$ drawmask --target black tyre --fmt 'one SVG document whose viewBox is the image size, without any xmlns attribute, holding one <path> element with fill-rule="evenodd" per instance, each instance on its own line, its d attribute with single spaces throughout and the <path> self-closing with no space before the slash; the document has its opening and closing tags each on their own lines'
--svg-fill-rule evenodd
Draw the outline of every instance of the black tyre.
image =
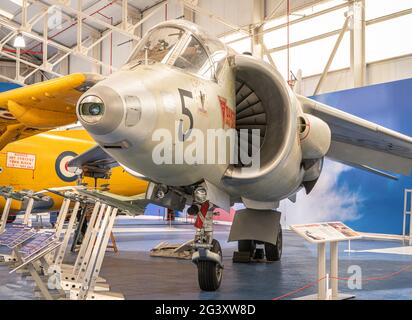
<svg viewBox="0 0 412 320">
<path fill-rule="evenodd" d="M 256 260 L 262 260 L 264 259 L 265 255 L 263 248 L 257 248 L 255 251 L 253 258 Z"/>
<path fill-rule="evenodd" d="M 282 251 L 282 245 L 283 241 L 282 232 L 281 226 L 279 230 L 276 246 L 270 243 L 265 243 L 265 253 L 267 261 L 278 261 L 281 259 Z"/>
<path fill-rule="evenodd" d="M 11 214 L 11 212 L 7 218 L 7 222 L 5 223 L 12 223 L 16 220 L 16 216 L 15 214 Z"/>
<path fill-rule="evenodd" d="M 222 280 L 223 272 L 222 267 L 218 264 L 212 261 L 199 261 L 197 265 L 198 269 L 198 279 L 199 285 L 201 290 L 206 291 L 216 291 L 220 286 Z M 222 252 L 221 247 L 218 241 L 214 239 L 212 242 L 212 246 L 211 251 L 220 255 L 222 259 Z"/>
<path fill-rule="evenodd" d="M 239 240 L 238 243 L 238 251 L 241 252 L 249 252 L 251 258 L 252 256 L 253 258 L 256 247 L 256 245 L 255 241 L 251 240 Z"/>
</svg>

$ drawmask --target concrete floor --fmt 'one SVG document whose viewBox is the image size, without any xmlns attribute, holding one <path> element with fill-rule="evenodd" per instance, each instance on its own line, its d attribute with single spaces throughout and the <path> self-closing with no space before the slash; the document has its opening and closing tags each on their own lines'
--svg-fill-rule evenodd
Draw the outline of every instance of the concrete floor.
<svg viewBox="0 0 412 320">
<path fill-rule="evenodd" d="M 282 261 L 273 263 L 233 264 L 231 260 L 233 252 L 236 248 L 236 243 L 226 243 L 229 227 L 220 225 L 216 227 L 215 237 L 220 241 L 223 248 L 225 270 L 221 288 L 215 292 L 202 292 L 198 289 L 196 268 L 190 261 L 150 257 L 148 251 L 160 242 L 181 243 L 193 237 L 193 227 L 189 225 L 175 225 L 171 231 L 161 221 L 145 220 L 130 220 L 120 219 L 115 227 L 122 232 L 115 234 L 120 252 L 116 253 L 108 251 L 104 260 L 101 276 L 106 278 L 114 292 L 121 292 L 129 299 L 272 299 L 297 289 L 316 280 L 317 265 L 316 246 L 309 244 L 290 231 L 284 231 L 284 249 Z M 347 243 L 341 243 L 340 248 L 340 277 L 348 277 L 347 268 L 354 265 L 361 267 L 363 278 L 385 276 L 398 271 L 412 263 L 412 255 L 408 255 L 368 252 L 346 253 Z M 355 294 L 357 299 L 412 299 L 412 270 L 407 270 L 386 280 L 365 282 L 361 290 L 349 290 L 346 281 L 340 282 L 341 292 Z M 33 284 L 23 279 L 17 274 L 9 275 L 7 266 L 0 266 L 0 299 L 33 299 Z M 364 250 L 401 247 L 402 243 L 396 242 L 368 241 L 359 240 L 351 243 L 351 249 Z M 285 299 L 290 299 L 316 292 L 316 287 L 312 287 Z M 144 231 L 130 233 L 125 228 Z M 67 260 L 73 260 L 75 256 L 68 256 Z"/>
</svg>

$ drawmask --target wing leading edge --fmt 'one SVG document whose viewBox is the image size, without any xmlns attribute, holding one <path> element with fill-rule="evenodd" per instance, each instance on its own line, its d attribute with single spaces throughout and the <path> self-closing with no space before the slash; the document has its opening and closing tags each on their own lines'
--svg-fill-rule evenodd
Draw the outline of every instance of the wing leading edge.
<svg viewBox="0 0 412 320">
<path fill-rule="evenodd" d="M 77 73 L 66 76 L 46 81 L 0 93 L 0 150 L 4 148 L 7 144 L 36 134 L 62 126 L 68 125 L 76 122 L 77 120 L 75 108 L 78 100 L 82 94 L 103 78 L 94 74 Z"/>
<path fill-rule="evenodd" d="M 304 112 L 315 116 L 326 122 L 330 127 L 332 134 L 332 142 L 329 150 L 327 156 L 332 159 L 355 167 L 368 168 L 371 172 L 382 170 L 387 172 L 410 176 L 412 168 L 412 138 L 408 136 L 373 123 L 326 105 L 304 97 L 299 96 Z"/>
<path fill-rule="evenodd" d="M 109 155 L 99 146 L 96 146 L 81 154 L 69 161 L 68 166 L 69 171 L 78 174 L 82 174 L 86 176 L 97 178 L 108 178 L 110 174 L 112 168 L 119 166 L 118 162 Z"/>
</svg>

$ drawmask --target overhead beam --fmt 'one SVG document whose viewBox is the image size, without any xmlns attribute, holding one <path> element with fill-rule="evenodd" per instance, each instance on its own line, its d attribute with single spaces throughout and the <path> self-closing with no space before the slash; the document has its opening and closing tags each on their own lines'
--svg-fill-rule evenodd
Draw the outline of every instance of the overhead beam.
<svg viewBox="0 0 412 320">
<path fill-rule="evenodd" d="M 317 95 L 319 93 L 322 86 L 328 74 L 331 65 L 334 59 L 339 48 L 343 38 L 345 34 L 348 29 L 349 23 L 351 19 L 352 18 L 348 16 L 345 20 L 344 24 L 335 44 L 330 56 L 328 60 L 314 92 L 314 95 Z"/>
<path fill-rule="evenodd" d="M 128 28 L 128 1 L 126 0 L 122 0 L 121 8 L 122 10 L 122 26 L 121 26 L 123 30 L 127 30 Z"/>
<path fill-rule="evenodd" d="M 166 1 L 159 6 L 157 7 L 151 12 L 145 16 L 139 21 L 135 24 L 129 27 L 129 32 L 135 32 L 135 30 L 145 22 L 147 21 L 153 16 L 161 9 L 164 8 L 167 3 Z M 136 39 L 139 40 L 140 38 Z"/>
<path fill-rule="evenodd" d="M 67 47 L 49 39 L 48 38 L 47 44 L 61 51 L 78 56 L 84 59 L 93 63 L 97 63 L 102 66 L 107 67 L 109 66 L 101 61 L 100 61 L 93 58 L 82 52 L 78 52 L 77 50 Z M 0 24 L 6 28 L 16 32 L 20 29 L 19 25 L 11 22 L 11 21 L 6 19 L 0 18 Z M 32 39 L 36 40 L 40 42 L 44 41 L 43 37 L 37 33 L 33 31 L 27 31 L 27 30 L 22 32 L 23 34 Z M 44 70 L 48 72 L 50 71 Z"/>
<path fill-rule="evenodd" d="M 351 68 L 353 75 L 353 83 L 354 87 L 360 87 L 365 85 L 366 79 L 366 70 L 365 47 L 365 31 L 366 27 L 365 14 L 365 0 L 356 0 L 352 3 L 350 11 L 352 16 L 351 18 L 350 39 L 351 48 L 350 53 Z"/>
<path fill-rule="evenodd" d="M 114 26 L 108 23 L 103 21 L 100 19 L 80 11 L 59 2 L 60 1 L 53 0 L 49 0 L 51 3 L 68 11 L 78 15 L 78 17 L 88 19 L 93 22 L 101 25 L 107 29 L 108 29 L 112 30 L 129 37 L 135 40 L 139 40 L 140 38 L 139 37 L 134 35 L 131 31 L 125 30 L 124 30 L 120 27 Z"/>
<path fill-rule="evenodd" d="M 195 22 L 195 12 L 189 8 L 187 7 L 183 4 L 183 14 L 185 19 L 189 21 Z M 192 0 L 191 2 L 194 6 L 198 6 L 198 0 Z"/>
<path fill-rule="evenodd" d="M 41 0 L 30 0 L 29 3 L 38 5 L 42 7 L 42 9 L 49 11 L 52 9 L 56 7 L 53 5 L 48 4 Z M 96 36 L 98 32 L 99 34 L 99 30 L 94 27 L 90 24 L 84 23 L 85 28 L 86 28 L 92 33 Z M 64 12 L 61 12 L 62 16 L 63 17 L 69 21 L 72 21 L 76 18 Z M 17 16 L 22 13 L 22 8 L 20 8 L 18 12 L 14 15 Z M 28 27 L 32 27 L 35 23 L 30 23 L 29 22 Z"/>
<path fill-rule="evenodd" d="M 40 66 L 32 63 L 19 57 L 19 50 L 17 50 L 17 55 L 15 56 L 2 50 L 0 51 L 0 55 L 2 55 L 16 61 L 16 69 L 19 69 L 20 67 L 20 63 L 22 63 L 33 68 L 34 68 L 45 71 L 52 74 L 56 76 L 61 76 L 61 75 L 55 72 L 48 70 L 46 70 L 41 64 Z M 16 76 L 20 74 L 16 72 Z M 16 78 L 16 80 L 21 80 L 17 78 Z"/>
<path fill-rule="evenodd" d="M 300 23 L 301 22 L 312 19 L 319 16 L 335 11 L 343 8 L 348 7 L 348 3 L 344 3 L 312 14 L 306 15 L 300 18 L 293 20 L 289 22 L 289 26 Z M 262 30 L 263 35 L 273 31 L 281 29 L 287 27 L 288 23 L 283 23 L 276 26 Z M 243 37 L 229 42 L 226 43 L 228 44 L 238 41 L 244 40 L 248 37 Z M 224 33 L 218 36 L 220 37 L 228 35 L 228 33 Z M 269 22 L 268 21 L 267 17 L 264 23 L 265 23 Z"/>
<path fill-rule="evenodd" d="M 229 22 L 223 18 L 215 14 L 204 8 L 200 7 L 197 5 L 192 4 L 191 1 L 185 0 L 178 0 L 183 3 L 186 8 L 188 8 L 194 12 L 207 16 L 212 19 L 220 23 L 233 30 L 234 31 L 240 32 L 248 36 L 250 36 L 250 34 L 249 30 L 245 30 L 244 28 Z"/>
<path fill-rule="evenodd" d="M 22 81 L 10 78 L 10 77 L 5 76 L 1 74 L 0 73 L 0 78 L 1 78 L 9 82 L 15 83 L 21 85 L 25 86 L 23 85 L 25 85 Z"/>
<path fill-rule="evenodd" d="M 82 28 L 83 20 L 80 14 L 81 13 L 83 8 L 82 9 L 83 1 L 81 0 L 77 0 L 77 50 L 80 52 L 82 52 Z"/>
<path fill-rule="evenodd" d="M 258 57 L 256 58 L 262 59 L 264 54 L 263 49 L 263 26 L 262 22 L 264 21 L 265 15 L 265 0 L 253 0 L 253 6 L 252 19 L 251 32 L 252 36 L 251 40 L 252 44 L 252 52 L 253 56 Z"/>
</svg>

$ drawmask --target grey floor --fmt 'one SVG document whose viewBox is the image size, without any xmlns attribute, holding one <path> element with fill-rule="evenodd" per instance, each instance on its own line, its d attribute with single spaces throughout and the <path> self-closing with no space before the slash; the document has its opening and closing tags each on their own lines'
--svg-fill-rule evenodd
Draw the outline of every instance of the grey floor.
<svg viewBox="0 0 412 320">
<path fill-rule="evenodd" d="M 273 299 L 304 286 L 316 280 L 317 263 L 316 256 L 316 246 L 308 244 L 290 231 L 284 232 L 284 250 L 282 261 L 273 263 L 233 264 L 231 260 L 236 244 L 226 242 L 229 226 L 216 226 L 216 238 L 221 242 L 224 253 L 224 276 L 221 288 L 213 293 L 202 292 L 198 289 L 196 268 L 190 261 L 165 258 L 151 258 L 147 252 L 161 241 L 179 243 L 192 239 L 194 230 L 192 226 L 179 224 L 173 227 L 185 230 L 180 232 L 126 233 L 118 233 L 116 237 L 120 251 L 116 253 L 108 251 L 104 260 L 101 276 L 107 279 L 113 291 L 123 293 L 127 299 Z M 348 267 L 355 265 L 360 267 L 364 278 L 385 276 L 397 272 L 412 263 L 412 255 L 403 255 L 355 252 L 350 254 L 344 251 L 348 244 L 343 242 L 340 246 L 340 277 L 348 277 Z M 412 299 L 412 270 L 408 269 L 385 280 L 364 282 L 362 290 L 349 290 L 346 280 L 339 283 L 342 292 L 354 294 L 357 299 Z M 33 284 L 17 274 L 9 274 L 8 266 L 0 266 L 0 299 L 34 299 Z M 398 247 L 402 244 L 398 242 L 366 241 L 352 242 L 352 249 L 361 250 L 379 248 Z M 160 221 L 148 221 L 130 222 L 122 220 L 116 225 L 123 227 L 163 228 Z M 317 292 L 315 286 L 284 299 L 289 299 Z M 68 256 L 68 261 L 73 260 L 74 256 Z"/>
</svg>

